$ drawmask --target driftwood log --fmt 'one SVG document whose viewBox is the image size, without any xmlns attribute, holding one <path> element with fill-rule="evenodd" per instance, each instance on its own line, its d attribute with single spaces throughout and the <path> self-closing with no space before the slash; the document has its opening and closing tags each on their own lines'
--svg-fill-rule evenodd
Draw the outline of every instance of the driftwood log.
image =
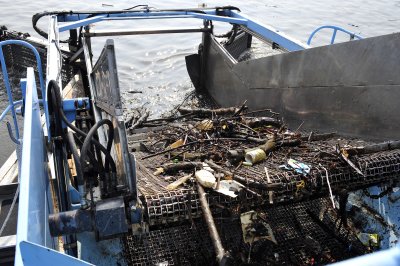
<svg viewBox="0 0 400 266">
<path fill-rule="evenodd" d="M 173 163 L 167 164 L 160 166 L 163 168 L 164 172 L 165 173 L 169 174 L 177 172 L 181 170 L 186 170 L 186 171 L 195 169 L 196 168 L 200 168 L 203 166 L 202 162 L 181 162 L 179 163 Z"/>
<path fill-rule="evenodd" d="M 204 116 L 212 116 L 213 114 L 218 115 L 224 115 L 231 114 L 233 115 L 239 112 L 240 112 L 241 108 L 233 107 L 226 108 L 210 109 L 199 108 L 197 109 L 192 109 L 180 107 L 178 110 L 182 115 L 186 114 L 191 113 L 195 115 Z"/>
<path fill-rule="evenodd" d="M 391 150 L 396 149 L 400 149 L 400 141 L 390 141 L 386 142 L 375 144 L 364 146 L 362 147 L 350 148 L 344 150 L 350 155 L 360 155 L 374 153 L 378 152 Z"/>
<path fill-rule="evenodd" d="M 131 127 L 129 127 L 129 132 L 132 133 L 134 129 L 138 128 L 139 127 L 146 121 L 150 114 L 149 110 L 148 112 L 147 110 L 134 124 L 133 123 Z"/>
<path fill-rule="evenodd" d="M 249 118 L 243 119 L 244 124 L 252 128 L 255 128 L 267 126 L 272 126 L 278 128 L 280 128 L 282 125 L 281 121 L 278 120 L 278 119 L 270 117 L 253 117 Z"/>
</svg>

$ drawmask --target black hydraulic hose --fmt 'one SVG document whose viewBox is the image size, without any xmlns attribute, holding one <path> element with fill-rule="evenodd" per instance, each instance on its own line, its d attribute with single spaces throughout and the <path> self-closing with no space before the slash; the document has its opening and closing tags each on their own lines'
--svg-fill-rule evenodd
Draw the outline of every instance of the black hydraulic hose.
<svg viewBox="0 0 400 266">
<path fill-rule="evenodd" d="M 55 99 L 55 104 L 56 108 L 55 112 L 58 112 L 59 115 L 66 125 L 74 131 L 80 135 L 86 138 L 87 134 L 75 126 L 71 123 L 70 123 L 65 114 L 61 105 L 61 96 L 60 89 L 56 81 L 52 80 L 50 80 L 48 86 L 48 92 L 50 95 L 54 95 Z M 108 165 L 110 166 L 112 170 L 117 168 L 116 167 L 115 162 L 111 156 L 110 151 L 113 139 L 114 138 L 108 138 L 107 148 L 106 148 L 94 138 L 91 138 L 91 142 L 96 145 L 105 156 L 105 161 L 107 169 L 108 169 Z M 113 134 L 113 130 L 109 130 L 109 134 Z"/>
<path fill-rule="evenodd" d="M 49 81 L 48 89 L 48 93 L 53 94 L 53 92 L 56 98 L 57 109 L 59 110 L 59 115 L 60 113 L 61 118 L 67 125 L 69 127 L 74 131 L 80 135 L 84 137 L 86 137 L 87 134 L 83 131 L 76 127 L 76 126 L 69 122 L 63 111 L 63 109 L 61 105 L 61 96 L 60 89 L 57 82 L 54 80 L 50 80 L 52 81 Z"/>
<path fill-rule="evenodd" d="M 91 161 L 97 168 L 97 172 L 102 173 L 106 172 L 105 171 L 103 165 L 104 164 L 99 163 L 96 158 L 94 154 L 90 149 L 88 152 L 88 156 Z M 101 158 L 101 151 L 99 149 L 95 149 L 95 150 L 97 157 L 97 158 Z M 79 141 L 80 145 L 80 147 L 82 147 L 84 139 L 82 142 L 78 137 L 74 140 Z"/>
<path fill-rule="evenodd" d="M 33 15 L 32 18 L 32 24 L 34 29 L 38 34 L 47 39 L 48 38 L 48 34 L 44 31 L 40 29 L 37 25 L 37 23 L 42 17 L 47 16 L 53 15 L 57 15 L 64 12 L 53 11 L 55 12 L 49 12 L 45 11 L 45 12 L 38 13 Z"/>
<path fill-rule="evenodd" d="M 72 131 L 67 133 L 67 137 L 69 144 L 70 150 L 71 150 L 74 161 L 77 174 L 77 185 L 84 185 L 83 172 L 81 164 L 80 158 L 76 145 Z"/>
<path fill-rule="evenodd" d="M 81 165 L 85 165 L 86 161 L 87 153 L 93 138 L 96 133 L 98 128 L 105 124 L 109 127 L 109 136 L 108 134 L 109 139 L 113 139 L 113 125 L 111 121 L 107 119 L 103 119 L 99 121 L 90 129 L 88 133 L 82 146 L 80 159 L 81 161 Z M 107 146 L 107 150 L 108 154 L 109 154 L 111 147 L 111 142 L 109 141 Z M 113 173 L 117 173 L 116 172 L 115 164 L 111 169 Z M 110 165 L 106 163 L 106 173 L 108 170 L 108 165 Z"/>
</svg>

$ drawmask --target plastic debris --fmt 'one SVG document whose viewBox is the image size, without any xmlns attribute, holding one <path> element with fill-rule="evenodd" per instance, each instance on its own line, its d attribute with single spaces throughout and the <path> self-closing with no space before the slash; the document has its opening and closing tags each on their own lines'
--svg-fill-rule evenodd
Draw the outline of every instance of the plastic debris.
<svg viewBox="0 0 400 266">
<path fill-rule="evenodd" d="M 221 180 L 219 183 L 219 189 L 214 190 L 216 191 L 223 194 L 233 198 L 235 198 L 239 195 L 238 194 L 244 187 L 243 185 L 233 180 Z"/>
<path fill-rule="evenodd" d="M 250 166 L 248 167 L 253 166 L 253 163 L 245 161 L 245 162 L 242 163 L 243 166 Z"/>
<path fill-rule="evenodd" d="M 278 169 L 280 169 L 288 171 L 292 169 L 291 168 L 284 164 L 282 165 L 277 166 L 280 168 Z"/>
<path fill-rule="evenodd" d="M 183 145 L 184 143 L 185 142 L 181 139 L 180 139 L 176 141 L 169 146 L 170 149 L 174 149 L 179 147 Z"/>
<path fill-rule="evenodd" d="M 253 210 L 240 215 L 241 224 L 244 242 L 250 244 L 257 241 L 262 239 L 266 239 L 273 242 L 273 243 L 278 244 L 273 233 L 271 226 L 267 223 L 266 219 L 262 218 L 258 213 Z"/>
<path fill-rule="evenodd" d="M 212 129 L 213 127 L 213 121 L 208 119 L 206 119 L 196 124 L 196 128 L 202 131 L 208 131 Z"/>
<path fill-rule="evenodd" d="M 309 174 L 311 169 L 310 166 L 307 165 L 303 163 L 293 159 L 289 159 L 288 161 L 288 165 L 293 168 L 296 172 L 300 174 L 307 175 Z"/>
<path fill-rule="evenodd" d="M 248 152 L 245 154 L 245 158 L 246 162 L 254 164 L 258 162 L 260 162 L 266 159 L 266 153 L 261 148 L 257 148 L 257 149 L 252 150 Z"/>
<path fill-rule="evenodd" d="M 216 184 L 216 179 L 214 175 L 210 172 L 206 170 L 203 169 L 203 170 L 196 171 L 195 174 L 196 180 L 204 187 L 209 188 L 213 188 Z"/>
</svg>

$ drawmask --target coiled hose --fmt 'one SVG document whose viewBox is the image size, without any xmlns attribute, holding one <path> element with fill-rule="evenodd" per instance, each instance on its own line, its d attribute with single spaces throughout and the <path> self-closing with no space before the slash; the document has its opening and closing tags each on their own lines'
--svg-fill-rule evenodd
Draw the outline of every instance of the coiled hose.
<svg viewBox="0 0 400 266">
<path fill-rule="evenodd" d="M 70 128 L 78 134 L 84 137 L 86 142 L 88 135 L 84 132 L 69 122 L 63 110 L 61 102 L 61 96 L 60 89 L 56 81 L 51 80 L 48 85 L 48 93 L 53 101 L 54 111 L 57 117 L 61 118 L 64 123 Z M 100 143 L 95 139 L 94 139 L 92 134 L 90 137 L 90 142 L 88 143 L 93 143 L 105 156 L 105 170 L 107 171 L 111 168 L 112 173 L 116 173 L 116 166 L 114 161 L 110 153 L 111 147 L 113 140 L 114 136 L 114 132 L 111 127 L 108 133 L 108 138 L 107 149 Z M 107 120 L 109 121 L 108 125 L 112 124 L 111 120 Z M 56 123 L 60 123 L 59 119 L 57 119 Z M 93 127 L 98 128 L 96 126 L 97 122 Z M 106 122 L 102 122 L 103 125 Z M 104 120 L 98 121 L 100 122 Z"/>
</svg>

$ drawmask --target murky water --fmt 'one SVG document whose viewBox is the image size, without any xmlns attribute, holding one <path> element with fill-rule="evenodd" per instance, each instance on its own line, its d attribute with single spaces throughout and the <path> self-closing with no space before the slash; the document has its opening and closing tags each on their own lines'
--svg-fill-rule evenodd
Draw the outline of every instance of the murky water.
<svg viewBox="0 0 400 266">
<path fill-rule="evenodd" d="M 201 3 L 205 3 L 209 6 L 233 5 L 238 7 L 245 13 L 266 24 L 272 25 L 277 29 L 299 40 L 305 42 L 312 31 L 319 26 L 328 24 L 341 26 L 365 37 L 381 35 L 398 31 L 400 23 L 400 1 L 385 0 L 381 1 L 363 0 L 341 1 L 326 0 L 318 1 L 301 1 L 291 0 L 271 1 L 240 1 L 236 0 L 228 1 L 185 1 L 181 0 L 140 2 L 136 1 L 118 0 L 61 1 L 53 0 L 33 1 L 29 0 L 0 0 L 0 25 L 5 25 L 10 29 L 31 33 L 36 36 L 31 25 L 31 17 L 35 13 L 47 10 L 97 10 L 122 9 L 145 3 L 152 7 L 159 8 L 175 8 L 196 7 Z M 153 111 L 153 115 L 157 116 L 169 110 L 183 99 L 184 95 L 193 89 L 185 69 L 184 56 L 195 52 L 200 41 L 200 34 L 175 34 L 173 35 L 158 35 L 119 37 L 114 38 L 115 42 L 120 83 L 124 99 L 128 108 L 145 105 Z M 154 21 L 112 22 L 117 26 L 123 29 L 137 27 L 143 28 L 158 27 L 179 26 L 183 24 L 187 27 L 201 25 L 201 21 L 176 19 L 169 21 Z M 0 166 L 14 148 L 9 140 L 3 123 L 0 127 Z M 320 45 L 326 43 L 331 39 L 327 31 L 317 36 L 313 44 Z M 5 97 L 0 95 L 0 108 L 2 111 L 6 104 Z M 100 39 L 95 47 L 98 52 L 103 47 L 104 39 Z M 39 25 L 45 28 L 47 19 L 43 19 Z M 338 34 L 339 41 L 348 38 Z M 104 23 L 95 27 L 105 28 Z M 130 93 L 134 91 L 140 91 L 143 93 Z M 219 29 L 223 32 L 227 27 Z"/>
</svg>

